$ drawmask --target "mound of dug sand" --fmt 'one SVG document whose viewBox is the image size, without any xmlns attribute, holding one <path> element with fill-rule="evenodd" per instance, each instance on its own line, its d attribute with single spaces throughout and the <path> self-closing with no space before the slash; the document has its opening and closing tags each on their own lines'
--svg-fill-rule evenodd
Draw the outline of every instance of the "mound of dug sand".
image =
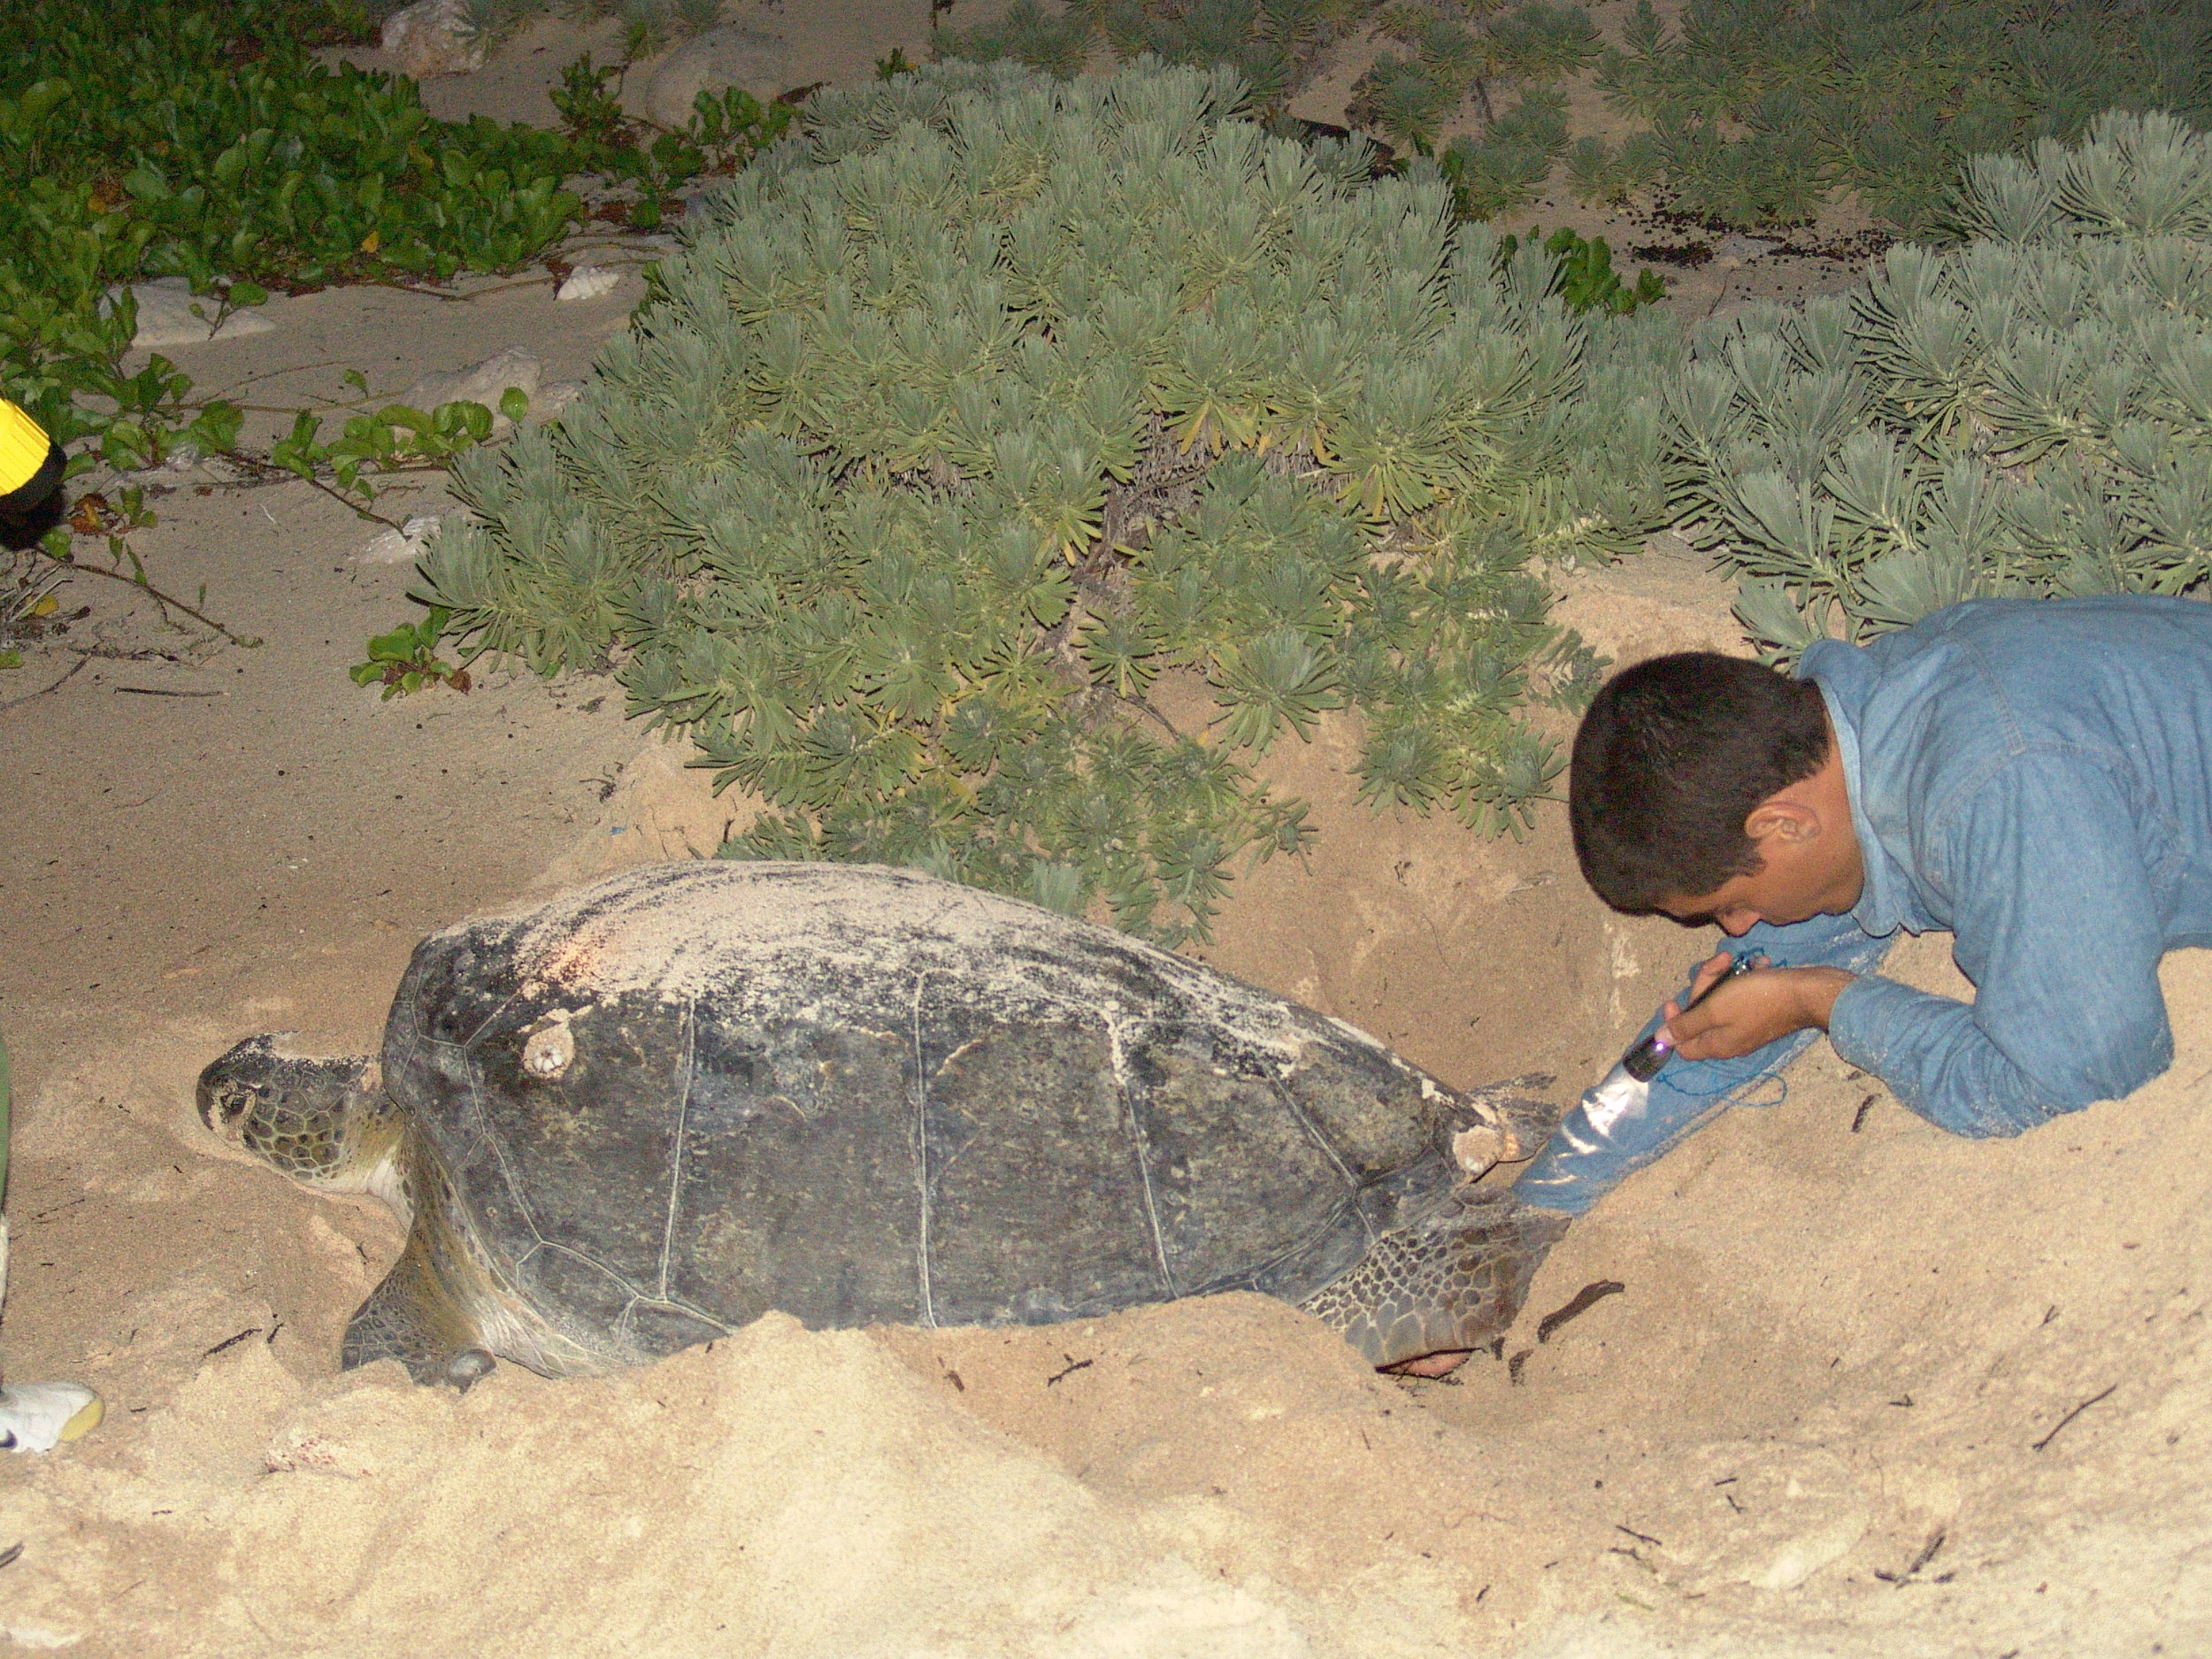
<svg viewBox="0 0 2212 1659">
<path fill-rule="evenodd" d="M 9 1604 L 6 1631 L 17 1642 L 57 1646 L 82 1635 L 167 1652 L 803 1653 L 1056 1651 L 1171 1655 L 1296 1650 L 1298 1622 L 1265 1581 L 1233 1582 L 1194 1565 L 1142 1506 L 1101 1496 L 1041 1456 L 994 1432 L 858 1333 L 813 1336 L 773 1316 L 732 1340 L 615 1381 L 554 1385 L 517 1371 L 462 1399 L 382 1375 L 305 1386 L 256 1340 L 211 1360 L 146 1432 L 133 1469 L 65 1468 L 0 1504 L 28 1560 L 71 1561 Z"/>
<path fill-rule="evenodd" d="M 73 582 L 88 613 L 0 687 L 1 1014 L 17 1064 L 7 1373 L 88 1381 L 109 1401 L 100 1430 L 50 1457 L 0 1457 L 0 1638 L 77 1655 L 1089 1656 L 1525 1655 L 1532 1659 L 1834 1655 L 1995 1659 L 2212 1651 L 2212 1430 L 2204 1426 L 2212 1222 L 2212 955 L 2178 955 L 2165 970 L 2180 1057 L 2158 1083 L 2011 1143 L 1963 1143 L 1929 1128 L 1818 1048 L 1770 1110 L 1736 1111 L 1618 1192 L 1554 1252 L 1504 1348 L 1444 1384 L 1386 1380 L 1292 1308 L 1239 1296 L 1038 1330 L 809 1333 L 778 1317 L 646 1371 L 557 1385 L 504 1365 L 465 1397 L 412 1388 L 394 1367 L 334 1371 L 342 1324 L 400 1249 L 391 1218 L 367 1201 L 316 1199 L 220 1152 L 191 1113 L 194 1073 L 240 1035 L 288 1026 L 330 1052 L 365 1052 L 416 937 L 633 863 L 710 852 L 751 810 L 623 723 L 618 686 L 485 674 L 474 690 L 380 703 L 344 678 L 361 641 L 406 616 L 407 567 L 357 563 L 365 526 L 295 483 L 252 493 L 170 491 L 141 548 L 160 580 L 266 644 L 249 652 L 188 643 L 120 583 Z M 1268 759 L 1276 784 L 1312 802 L 1317 846 L 1240 879 L 1207 960 L 1364 1027 L 1455 1085 L 1549 1071 L 1563 1101 L 1595 1075 L 1704 949 L 1678 928 L 1609 916 L 1582 890 L 1556 808 L 1518 845 L 1354 805 L 1357 731 L 1336 719 Z M 339 364 L 397 388 L 523 341 L 557 374 L 579 374 L 620 308 L 555 304 L 549 276 L 451 303 L 381 288 L 273 301 L 270 334 L 204 348 L 273 400 L 339 395 Z M 1677 544 L 1571 586 L 1559 613 L 1619 662 L 1691 645 L 1740 649 L 1726 587 Z M 797 0 L 732 12 L 789 37 L 796 80 L 849 74 L 927 37 L 921 1 Z M 431 82 L 434 109 L 549 120 L 560 64 L 612 36 L 541 21 L 480 75 Z M 1680 308 L 1796 290 L 1772 258 L 1677 275 Z M 1940 940 L 1908 947 L 1894 972 L 1956 990 Z M 1627 243 L 1632 227 L 1554 204 L 1543 217 Z M 388 513 L 449 511 L 436 489 L 394 484 Z M 1357 63 L 1348 61 L 1306 112 L 1334 120 Z M 1167 685 L 1158 699 L 1194 730 L 1209 710 Z M 991 20 L 998 0 L 962 0 L 963 27 Z"/>
</svg>

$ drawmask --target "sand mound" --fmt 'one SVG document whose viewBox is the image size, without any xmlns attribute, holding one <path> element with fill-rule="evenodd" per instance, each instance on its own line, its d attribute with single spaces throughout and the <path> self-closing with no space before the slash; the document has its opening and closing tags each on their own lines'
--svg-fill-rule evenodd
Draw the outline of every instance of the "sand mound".
<svg viewBox="0 0 2212 1659">
<path fill-rule="evenodd" d="M 219 768 L 170 772 L 166 818 L 117 819 L 154 840 L 129 862 L 77 855 L 53 826 L 104 822 L 101 800 L 25 819 L 0 851 L 48 874 L 41 945 L 7 970 L 20 1082 L 7 1363 L 15 1376 L 79 1376 L 109 1397 L 110 1421 L 74 1448 L 0 1464 L 0 1626 L 17 1645 L 105 1653 L 1144 1655 L 1886 1655 L 2194 1650 L 2212 1642 L 2203 1311 L 2212 1263 L 2212 954 L 2181 953 L 2166 965 L 2181 1056 L 2155 1085 L 2008 1144 L 1949 1139 L 1816 1048 L 1772 1110 L 1736 1111 L 1617 1194 L 1555 1252 L 1506 1350 L 1444 1385 L 1380 1379 L 1320 1325 L 1265 1298 L 1233 1297 L 1037 1330 L 807 1333 L 781 1317 L 647 1371 L 557 1385 L 506 1366 L 465 1397 L 333 1368 L 340 1329 L 400 1246 L 392 1219 L 370 1201 L 319 1199 L 220 1151 L 190 1111 L 196 1070 L 245 1031 L 294 1026 L 336 1051 L 368 1048 L 413 934 L 634 857 L 676 855 L 738 810 L 657 747 L 617 766 L 556 740 L 575 719 L 521 683 L 380 719 L 328 719 L 301 795 Z M 1212 959 L 1366 1027 L 1462 1086 L 1539 1064 L 1586 1079 L 1701 949 L 1677 929 L 1606 916 L 1579 887 L 1556 819 L 1517 847 L 1351 805 L 1356 734 L 1339 723 L 1271 762 L 1322 827 L 1310 865 L 1277 862 L 1240 884 Z M 246 751 L 307 697 L 329 603 L 310 584 L 265 622 L 273 647 L 207 715 L 204 743 Z M 1571 604 L 1620 656 L 1725 626 L 1697 571 L 1653 565 L 1581 583 Z M 301 857 L 280 893 L 221 829 L 235 790 L 284 809 L 273 833 L 344 835 L 345 858 Z M 357 832 L 434 718 L 449 776 L 441 811 Z M 96 688 L 20 727 L 35 780 L 104 711 Z M 1941 940 L 1908 947 L 1900 972 L 1957 991 Z M 1623 1286 L 1563 1325 L 1543 1319 L 1606 1281 Z M 84 929 L 115 902 L 109 941 Z"/>
<path fill-rule="evenodd" d="M 338 1383 L 305 1386 L 256 1340 L 210 1359 L 147 1431 L 129 1467 L 65 1467 L 0 1501 L 0 1525 L 26 1541 L 25 1563 L 47 1568 L 8 1602 L 4 1622 L 15 1640 L 55 1645 L 75 1637 L 172 1653 L 302 1652 L 917 1654 L 988 1651 L 1167 1655 L 1302 1652 L 1298 1624 L 1270 1586 L 1200 1571 L 1139 1506 L 1102 1497 L 945 1400 L 862 1333 L 814 1335 L 773 1316 L 733 1339 L 617 1382 L 555 1385 L 511 1371 L 464 1398 L 411 1387 L 394 1367 Z"/>
<path fill-rule="evenodd" d="M 104 1653 L 1146 1655 L 1926 1655 L 2199 1650 L 2212 1643 L 2203 1310 L 2212 1279 L 2212 955 L 2182 953 L 2166 967 L 2181 1057 L 2157 1084 L 2010 1143 L 1967 1143 L 1934 1132 L 1817 1048 L 1772 1110 L 1737 1111 L 1622 1190 L 1555 1251 L 1507 1349 L 1446 1385 L 1383 1380 L 1294 1310 L 1246 1296 L 1033 1331 L 807 1333 L 780 1318 L 649 1371 L 557 1385 L 506 1366 L 465 1398 L 333 1368 L 342 1324 L 399 1250 L 398 1229 L 371 1201 L 319 1199 L 219 1150 L 189 1105 L 196 1069 L 247 1031 L 292 1027 L 331 1051 L 366 1050 L 415 936 L 638 856 L 680 856 L 745 808 L 612 725 L 604 688 L 508 683 L 411 705 L 355 701 L 324 642 L 393 603 L 342 557 L 358 531 L 309 499 L 269 492 L 296 544 L 295 584 L 245 618 L 271 644 L 202 669 L 102 664 L 9 717 L 26 780 L 0 821 L 0 887 L 35 895 L 0 976 L 19 1086 L 6 1360 L 13 1376 L 81 1378 L 107 1395 L 109 1421 L 75 1448 L 0 1466 L 0 1624 L 16 1645 Z M 1678 929 L 1608 916 L 1580 887 L 1556 817 L 1517 846 L 1354 806 L 1356 733 L 1340 721 L 1270 762 L 1322 830 L 1309 864 L 1278 860 L 1240 883 L 1210 959 L 1368 1029 L 1458 1086 L 1541 1067 L 1577 1087 L 1702 951 Z M 1699 570 L 1658 559 L 1578 584 L 1574 613 L 1619 657 L 1727 626 Z M 234 604 L 268 555 L 228 503 L 174 497 L 164 518 L 190 546 L 165 556 Z M 159 673 L 221 695 L 139 710 L 105 688 Z M 189 743 L 125 792 L 157 718 Z M 1902 972 L 1958 988 L 1939 939 L 1908 949 Z M 1623 1286 L 1563 1325 L 1543 1319 L 1606 1281 Z"/>
</svg>

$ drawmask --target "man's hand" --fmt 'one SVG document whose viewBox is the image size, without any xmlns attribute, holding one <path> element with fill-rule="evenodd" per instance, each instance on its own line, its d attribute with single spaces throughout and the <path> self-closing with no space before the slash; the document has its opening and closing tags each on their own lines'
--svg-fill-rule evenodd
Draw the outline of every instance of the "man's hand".
<svg viewBox="0 0 2212 1659">
<path fill-rule="evenodd" d="M 1709 999 L 1686 1012 L 1678 1002 L 1670 1002 L 1664 1010 L 1665 1026 L 1678 1055 L 1690 1060 L 1724 1059 L 1743 1056 L 1802 1028 L 1827 1029 L 1835 999 L 1855 977 L 1838 968 L 1756 969 L 1718 988 Z M 1733 959 L 1721 952 L 1701 967 L 1693 998 L 1729 971 Z"/>
</svg>

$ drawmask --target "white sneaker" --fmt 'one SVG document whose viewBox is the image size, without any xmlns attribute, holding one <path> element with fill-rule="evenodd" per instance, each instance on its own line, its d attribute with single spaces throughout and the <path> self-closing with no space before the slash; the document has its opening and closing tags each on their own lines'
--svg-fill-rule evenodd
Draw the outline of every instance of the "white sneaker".
<svg viewBox="0 0 2212 1659">
<path fill-rule="evenodd" d="M 0 1385 L 0 1448 L 42 1453 L 88 1433 L 102 1419 L 105 1407 L 98 1395 L 84 1386 L 70 1383 Z"/>
</svg>

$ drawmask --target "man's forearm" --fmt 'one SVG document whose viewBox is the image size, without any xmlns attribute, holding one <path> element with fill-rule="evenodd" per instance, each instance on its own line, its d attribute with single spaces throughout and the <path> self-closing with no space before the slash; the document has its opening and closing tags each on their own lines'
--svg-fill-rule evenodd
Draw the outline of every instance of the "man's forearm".
<svg viewBox="0 0 2212 1659">
<path fill-rule="evenodd" d="M 1978 1138 L 2015 1136 L 2066 1111 L 2078 1110 L 2100 1095 L 2085 1092 L 2071 1099 L 2023 1072 L 1977 1023 L 1972 1006 L 1916 990 L 1878 976 L 1863 976 L 1832 998 L 1827 1030 L 1839 1056 L 1880 1078 L 1902 1103 L 1927 1120 L 1954 1133 Z M 2162 1071 L 2171 1060 L 2170 1040 L 2140 1056 L 2127 1075 L 2112 1079 L 2110 1094 L 2124 1093 Z"/>
<path fill-rule="evenodd" d="M 1778 1047 L 1777 1053 L 1712 1063 L 1676 1062 L 1622 1110 L 1620 1102 L 1599 1099 L 1594 1091 L 1574 1106 L 1514 1186 L 1522 1202 L 1571 1215 L 1583 1214 L 1624 1179 L 1654 1162 L 1731 1102 L 1732 1096 L 1811 1040 L 1809 1033 Z"/>
<path fill-rule="evenodd" d="M 1855 981 L 1857 976 L 1839 969 L 1815 967 L 1788 971 L 1795 979 L 1803 1025 L 1827 1032 L 1831 1027 L 1833 1007 L 1842 993 Z"/>
<path fill-rule="evenodd" d="M 1750 1053 L 1798 1031 L 1827 1030 L 1833 1003 L 1855 977 L 1846 970 L 1824 966 L 1769 968 L 1716 987 L 1707 999 L 1681 1012 L 1671 1012 L 1667 1025 L 1674 1046 L 1682 1057 L 1692 1060 L 1717 1060 Z"/>
</svg>

